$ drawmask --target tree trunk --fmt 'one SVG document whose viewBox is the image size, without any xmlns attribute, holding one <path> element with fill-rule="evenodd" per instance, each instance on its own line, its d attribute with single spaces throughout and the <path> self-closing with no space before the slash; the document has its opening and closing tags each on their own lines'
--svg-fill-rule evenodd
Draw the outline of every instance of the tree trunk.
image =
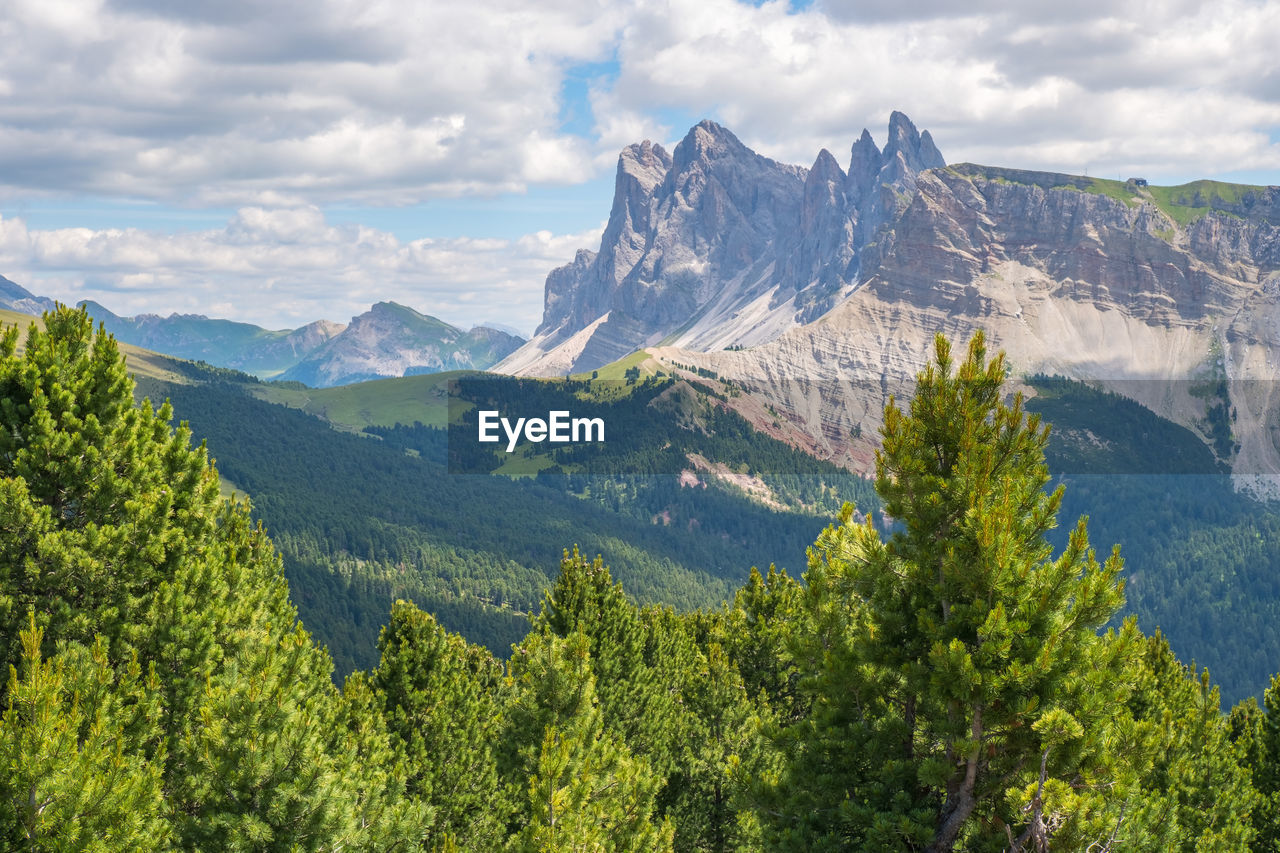
<svg viewBox="0 0 1280 853">
<path fill-rule="evenodd" d="M 937 829 L 933 840 L 926 849 L 927 853 L 948 853 L 953 850 L 955 843 L 964 824 L 972 814 L 976 806 L 975 792 L 979 759 L 981 747 L 982 723 L 982 709 L 980 705 L 975 709 L 971 730 L 974 746 L 967 758 L 964 777 L 954 794 L 949 794 L 942 813 L 942 819 Z"/>
</svg>

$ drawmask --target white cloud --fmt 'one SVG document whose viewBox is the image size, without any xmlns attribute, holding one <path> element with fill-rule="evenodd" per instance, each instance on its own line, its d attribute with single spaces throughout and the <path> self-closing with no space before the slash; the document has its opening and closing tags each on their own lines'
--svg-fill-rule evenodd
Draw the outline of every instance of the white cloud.
<svg viewBox="0 0 1280 853">
<path fill-rule="evenodd" d="M 537 321 L 545 273 L 596 239 L 448 240 L 400 242 L 384 231 L 326 223 L 325 205 L 397 207 L 445 197 L 492 197 L 543 184 L 573 183 L 612 171 L 619 148 L 644 138 L 671 143 L 698 117 L 716 118 L 765 155 L 807 166 L 824 146 L 843 161 L 863 126 L 881 140 L 890 110 L 901 109 L 932 134 L 948 160 L 1168 181 L 1250 170 L 1280 173 L 1280 3 L 1238 0 L 1207 5 L 1186 0 L 971 0 L 822 0 L 799 12 L 780 0 L 758 6 L 733 0 L 493 0 L 483 3 L 405 0 L 8 0 L 0 15 L 0 197 L 20 205 L 44 193 L 72 199 L 144 199 L 172 208 L 240 208 L 224 229 L 202 232 L 59 229 L 28 232 L 20 219 L 0 220 L 3 273 L 67 299 L 94 297 L 121 312 L 187 310 L 254 318 L 269 304 L 280 324 L 327 315 L 339 319 L 387 297 L 463 322 L 481 315 L 527 327 Z M 595 119 L 590 139 L 560 128 L 565 82 L 577 64 L 616 62 L 617 68 L 586 82 L 586 102 L 567 111 Z"/>
<path fill-rule="evenodd" d="M 757 150 L 782 160 L 808 165 L 822 146 L 845 159 L 850 144 L 864 125 L 881 140 L 889 111 L 900 108 L 933 133 L 947 159 L 1076 172 L 1089 166 L 1101 173 L 1139 168 L 1154 178 L 1200 177 L 1245 169 L 1280 169 L 1280 146 L 1272 142 L 1280 122 L 1280 5 L 1236 0 L 1209 6 L 1184 2 L 1051 3 L 831 2 L 796 14 L 776 0 L 758 8 L 729 0 L 652 0 L 637 7 L 619 51 L 622 69 L 613 90 L 597 99 L 601 129 L 638 124 L 633 117 L 672 107 L 715 116 Z"/>
<path fill-rule="evenodd" d="M 1082 3 L 914 0 L 828 0 L 796 13 L 782 0 L 756 6 L 731 0 L 567 0 L 529 4 L 514 0 L 473 3 L 331 0 L 180 2 L 158 0 L 13 0 L 0 14 L 0 166 L 0 184 L 13 196 L 49 191 L 208 205 L 347 202 L 397 206 L 434 197 L 516 192 L 531 184 L 576 182 L 610 166 L 620 147 L 652 133 L 668 141 L 687 130 L 664 122 L 667 114 L 715 117 L 766 154 L 807 165 L 824 145 L 842 155 L 864 125 L 879 133 L 890 110 L 902 109 L 934 134 L 947 156 L 1037 168 L 1081 169 L 1070 157 L 1094 153 L 1099 171 L 1143 161 L 1189 175 L 1280 166 L 1280 151 L 1270 140 L 1280 123 L 1280 4 L 1235 0 L 1207 6 L 1185 0 L 1088 0 Z M 575 63 L 604 61 L 617 56 L 619 72 L 590 86 L 597 132 L 585 141 L 558 127 L 566 74 Z M 1193 145 L 1209 131 L 1225 146 Z"/>
<path fill-rule="evenodd" d="M 312 2 L 248 3 L 91 2 L 54 4 L 46 0 L 20 0 L 0 12 L 0 79 L 13 94 L 0 104 L 0 176 L 11 192 L 62 191 L 201 203 L 246 203 L 266 193 L 289 193 L 316 203 L 339 199 L 394 204 L 453 194 L 508 191 L 532 182 L 574 182 L 589 168 L 581 143 L 557 130 L 562 72 L 569 64 L 606 57 L 620 22 L 619 14 L 590 2 L 529 5 L 513 0 L 477 4 Z"/>
<path fill-rule="evenodd" d="M 557 235 L 543 231 L 513 240 L 464 238 L 402 242 L 392 234 L 358 225 L 332 225 L 316 207 L 273 209 L 244 207 L 221 229 L 168 234 L 137 229 L 97 230 L 82 228 L 32 230 L 20 219 L 0 219 L 0 262 L 9 277 L 34 292 L 70 303 L 93 299 L 118 314 L 157 312 L 201 313 L 276 327 L 292 327 L 320 318 L 344 321 L 380 300 L 393 300 L 463 326 L 485 318 L 531 332 L 541 319 L 543 278 L 580 246 L 598 244 L 603 227 L 579 234 Z"/>
</svg>

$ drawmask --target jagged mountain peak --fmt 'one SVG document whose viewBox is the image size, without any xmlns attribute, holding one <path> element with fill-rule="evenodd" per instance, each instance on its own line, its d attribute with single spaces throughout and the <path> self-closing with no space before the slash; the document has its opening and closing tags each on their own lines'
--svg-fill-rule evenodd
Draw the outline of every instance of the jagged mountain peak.
<svg viewBox="0 0 1280 853">
<path fill-rule="evenodd" d="M 897 150 L 914 150 L 919 148 L 920 133 L 912 121 L 904 113 L 895 110 L 891 114 L 888 127 L 888 139 L 884 151 L 886 157 L 892 156 Z"/>
<path fill-rule="evenodd" d="M 672 154 L 668 181 L 674 181 L 689 171 L 701 171 L 722 173 L 726 171 L 757 170 L 776 170 L 792 178 L 803 180 L 807 170 L 803 167 L 784 164 L 762 155 L 749 148 L 728 129 L 709 119 L 704 119 L 692 128 L 676 146 Z"/>
<path fill-rule="evenodd" d="M 588 369 L 664 338 L 701 349 L 762 343 L 826 311 L 856 284 L 861 249 L 914 192 L 917 171 L 943 163 L 935 145 L 901 113 L 894 113 L 884 154 L 865 130 L 852 149 L 851 167 L 847 175 L 830 151 L 820 151 L 811 169 L 777 162 L 748 148 L 731 131 L 710 119 L 695 124 L 669 154 L 650 142 L 629 146 L 620 154 L 613 208 L 597 255 L 578 253 L 572 263 L 554 270 L 547 278 L 544 318 L 532 341 L 497 368 L 517 372 L 559 372 Z"/>
<path fill-rule="evenodd" d="M 812 181 L 819 180 L 823 181 L 836 180 L 843 181 L 846 176 L 835 157 L 824 147 L 819 153 L 808 173 L 807 180 Z"/>
<path fill-rule="evenodd" d="M 663 173 L 670 168 L 672 161 L 672 155 L 659 144 L 645 140 L 641 142 L 632 144 L 623 149 L 619 156 L 618 170 L 620 174 L 625 173 L 629 174 L 644 175 L 656 170 Z"/>
<path fill-rule="evenodd" d="M 695 162 L 719 159 L 728 156 L 741 156 L 755 153 L 748 150 L 736 136 L 722 126 L 711 120 L 704 119 L 689 130 L 685 137 L 674 147 L 672 167 L 675 172 L 682 172 Z"/>
<path fill-rule="evenodd" d="M 890 115 L 889 136 L 883 154 L 886 161 L 901 152 L 916 170 L 945 167 L 945 161 L 936 146 L 928 130 L 920 132 L 906 115 L 896 110 Z"/>
<path fill-rule="evenodd" d="M 920 160 L 922 169 L 941 168 L 946 167 L 946 161 L 934 142 L 933 138 L 927 129 L 920 134 Z"/>
<path fill-rule="evenodd" d="M 860 137 L 851 148 L 850 164 L 847 173 L 847 191 L 856 203 L 861 201 L 867 190 L 872 187 L 882 165 L 882 154 L 869 132 L 864 128 Z"/>
<path fill-rule="evenodd" d="M 922 134 L 905 114 L 895 111 L 890 118 L 888 139 L 881 155 L 881 165 L 878 178 L 880 184 L 896 184 L 914 190 L 914 176 L 924 170 L 943 167 L 946 163 L 927 130 Z"/>
</svg>

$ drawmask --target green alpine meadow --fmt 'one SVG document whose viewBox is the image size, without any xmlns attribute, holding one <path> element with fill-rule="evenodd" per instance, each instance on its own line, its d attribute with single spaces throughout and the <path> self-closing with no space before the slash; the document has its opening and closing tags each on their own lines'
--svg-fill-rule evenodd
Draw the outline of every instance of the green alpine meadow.
<svg viewBox="0 0 1280 853">
<path fill-rule="evenodd" d="M 377 613 L 407 563 L 371 542 L 345 579 L 363 627 L 342 640 L 333 598 L 295 588 L 313 602 L 300 621 L 281 554 L 247 500 L 224 494 L 210 456 L 167 402 L 137 401 L 118 343 L 82 311 L 61 308 L 23 330 L 11 326 L 0 341 L 0 645 L 7 673 L 0 691 L 0 849 L 19 851 L 455 851 L 1271 851 L 1280 849 L 1280 682 L 1227 708 L 1208 671 L 1176 657 L 1163 633 L 1126 608 L 1125 544 L 1091 539 L 1091 520 L 1063 513 L 1073 484 L 1058 482 L 1046 461 L 1053 430 L 1008 390 L 1009 369 L 977 333 L 965 345 L 939 337 L 909 396 L 886 406 L 868 512 L 847 503 L 786 559 L 805 568 L 797 575 L 736 551 L 662 553 L 643 539 L 627 553 L 637 579 L 659 564 L 641 598 L 633 598 L 596 553 L 565 539 L 558 572 L 541 583 L 511 561 L 484 564 L 508 572 L 509 601 L 475 594 L 481 575 L 458 570 L 455 586 L 414 587 L 488 640 L 473 643 L 406 598 Z M 298 521 L 286 521 L 294 577 L 320 578 L 326 564 Z M 431 439 L 423 426 L 382 432 L 403 460 L 416 459 Z M 518 536 L 530 526 L 496 511 L 476 524 Z M 743 559 L 738 580 L 697 568 L 705 560 Z M 487 539 L 467 532 L 476 548 L 453 555 L 462 568 Z M 358 635 L 378 636 L 365 663 Z M 327 646 L 345 649 L 338 672 Z M 318 644 L 308 612 L 330 639 Z M 546 520 L 565 510 L 548 497 Z"/>
</svg>

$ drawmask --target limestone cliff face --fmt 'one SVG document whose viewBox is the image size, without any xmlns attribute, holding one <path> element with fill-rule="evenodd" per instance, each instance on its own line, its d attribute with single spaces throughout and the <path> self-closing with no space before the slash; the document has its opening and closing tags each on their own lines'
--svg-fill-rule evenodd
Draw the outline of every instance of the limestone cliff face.
<svg viewBox="0 0 1280 853">
<path fill-rule="evenodd" d="M 665 340 L 704 350 L 764 343 L 794 326 L 818 318 L 850 293 L 858 280 L 859 252 L 885 221 L 897 215 L 913 193 L 919 172 L 945 165 L 928 133 L 920 134 L 905 115 L 893 113 L 885 150 L 881 152 L 866 132 L 852 148 L 848 172 L 824 149 L 810 169 L 782 164 L 752 152 L 729 131 L 707 120 L 692 128 L 671 154 L 649 142 L 628 147 L 620 154 L 612 212 L 598 252 L 580 251 L 572 264 L 554 270 L 547 278 L 544 318 L 533 339 L 496 369 L 520 373 L 560 373 L 595 368 L 639 348 Z"/>
<path fill-rule="evenodd" d="M 1280 397 L 1275 380 L 1280 363 L 1280 188 L 1206 187 L 1198 199 L 1193 190 L 1152 188 L 1057 175 L 963 165 L 917 173 L 915 195 L 863 251 L 859 289 L 814 323 L 794 328 L 767 344 L 739 352 L 696 353 L 685 350 L 654 350 L 661 356 L 740 379 L 786 414 L 809 449 L 865 470 L 887 395 L 906 395 L 937 331 L 960 340 L 984 328 L 993 347 L 1006 350 L 1016 371 L 1053 373 L 1107 382 L 1165 416 L 1197 429 L 1203 422 L 1205 401 L 1190 394 L 1190 382 L 1131 383 L 1126 380 L 1227 379 L 1241 450 L 1232 461 L 1238 474 L 1280 474 L 1280 453 L 1271 437 Z"/>
</svg>

